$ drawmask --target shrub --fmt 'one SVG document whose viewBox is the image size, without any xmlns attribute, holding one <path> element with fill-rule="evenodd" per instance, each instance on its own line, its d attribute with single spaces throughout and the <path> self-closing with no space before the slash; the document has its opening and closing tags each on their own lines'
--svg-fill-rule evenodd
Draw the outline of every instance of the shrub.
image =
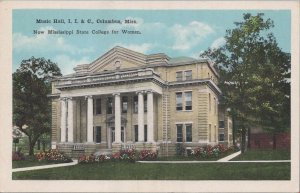
<svg viewBox="0 0 300 193">
<path fill-rule="evenodd" d="M 157 159 L 157 151 L 147 150 L 144 150 L 140 151 L 139 155 L 139 159 L 142 160 L 146 160 L 150 161 L 148 160 L 153 160 Z"/>
<path fill-rule="evenodd" d="M 183 156 L 185 152 L 185 148 L 184 148 L 182 143 L 176 143 L 176 147 L 175 145 L 176 151 L 176 155 L 181 156 L 182 154 Z"/>
<path fill-rule="evenodd" d="M 54 162 L 63 163 L 72 162 L 72 159 L 62 153 L 57 150 L 53 149 L 51 149 L 49 150 L 44 152 L 40 152 L 35 155 L 36 159 L 39 161 L 45 160 L 50 162 Z"/>
<path fill-rule="evenodd" d="M 128 149 L 126 150 L 121 150 L 120 153 L 120 159 L 122 160 L 134 162 L 136 158 L 135 153 L 136 155 L 136 153 L 135 149 Z"/>
<path fill-rule="evenodd" d="M 230 147 L 228 148 L 223 145 L 224 144 L 219 144 L 215 146 L 213 146 L 213 147 L 209 145 L 204 147 L 199 147 L 192 149 L 188 156 L 192 156 L 196 158 L 204 158 L 219 157 L 220 155 L 225 153 L 229 151 L 235 151 L 235 147 Z"/>
<path fill-rule="evenodd" d="M 12 155 L 12 161 L 18 161 L 25 160 L 25 158 L 24 154 L 19 151 L 15 152 L 13 152 Z"/>
<path fill-rule="evenodd" d="M 78 159 L 78 163 L 94 163 L 96 161 L 96 157 L 93 155 L 81 155 Z"/>
<path fill-rule="evenodd" d="M 134 162 L 136 158 L 135 156 L 135 152 L 137 152 L 133 149 L 129 149 L 127 150 L 120 150 L 120 151 L 115 153 L 111 155 L 100 155 L 96 156 L 92 154 L 92 155 L 85 156 L 87 155 L 82 155 L 78 158 L 78 162 L 81 163 L 99 163 L 111 160 L 114 161 L 127 161 Z"/>
</svg>

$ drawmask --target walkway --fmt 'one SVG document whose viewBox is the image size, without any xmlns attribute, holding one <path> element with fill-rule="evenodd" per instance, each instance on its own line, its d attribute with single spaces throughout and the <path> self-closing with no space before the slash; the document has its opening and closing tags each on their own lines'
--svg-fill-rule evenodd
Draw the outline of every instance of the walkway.
<svg viewBox="0 0 300 193">
<path fill-rule="evenodd" d="M 54 168 L 61 167 L 70 166 L 78 164 L 78 160 L 73 160 L 73 162 L 69 163 L 53 164 L 49 165 L 37 166 L 30 167 L 18 168 L 12 169 L 12 172 L 19 172 L 23 171 L 38 170 L 43 169 Z"/>
</svg>

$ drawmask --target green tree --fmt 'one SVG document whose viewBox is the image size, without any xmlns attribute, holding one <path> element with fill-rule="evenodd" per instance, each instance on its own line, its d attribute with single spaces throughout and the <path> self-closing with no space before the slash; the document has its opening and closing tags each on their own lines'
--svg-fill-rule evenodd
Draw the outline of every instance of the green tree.
<svg viewBox="0 0 300 193">
<path fill-rule="evenodd" d="M 216 49 L 209 49 L 200 55 L 202 57 L 207 57 L 214 61 L 216 66 L 220 73 L 220 86 L 224 93 L 224 103 L 232 108 L 232 115 L 235 121 L 235 131 L 238 127 L 240 131 L 245 136 L 246 130 L 256 125 L 260 125 L 265 130 L 274 134 L 284 131 L 290 128 L 290 62 L 290 54 L 283 52 L 279 47 L 273 34 L 269 32 L 270 28 L 274 27 L 274 22 L 270 19 L 263 19 L 264 14 L 260 13 L 254 16 L 248 13 L 243 16 L 244 21 L 235 23 L 236 28 L 227 30 L 225 37 L 226 42 L 224 46 Z M 274 141 L 274 149 L 277 143 Z"/>
<path fill-rule="evenodd" d="M 29 144 L 29 155 L 33 155 L 36 142 L 42 134 L 49 132 L 51 129 L 51 104 L 50 100 L 47 96 L 47 94 L 51 93 L 51 78 L 55 76 L 60 76 L 61 74 L 60 70 L 57 65 L 49 60 L 42 58 L 37 58 L 31 57 L 30 59 L 22 61 L 20 67 L 13 74 L 13 123 L 24 133 L 28 136 Z"/>
</svg>

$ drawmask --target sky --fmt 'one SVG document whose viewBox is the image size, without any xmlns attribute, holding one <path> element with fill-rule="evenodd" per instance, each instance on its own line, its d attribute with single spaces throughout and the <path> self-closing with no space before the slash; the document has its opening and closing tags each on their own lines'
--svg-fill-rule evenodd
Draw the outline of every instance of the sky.
<svg viewBox="0 0 300 193">
<path fill-rule="evenodd" d="M 63 74 L 68 74 L 73 73 L 73 68 L 79 64 L 88 64 L 95 60 L 115 46 L 121 46 L 145 54 L 164 53 L 171 57 L 179 57 L 184 56 L 198 58 L 200 53 L 209 48 L 216 48 L 222 46 L 225 42 L 224 37 L 227 29 L 235 28 L 234 22 L 242 22 L 244 13 L 250 13 L 255 16 L 258 13 L 265 13 L 264 18 L 271 18 L 276 26 L 268 31 L 274 34 L 281 49 L 286 52 L 290 52 L 291 46 L 291 16 L 290 11 L 286 10 L 205 10 L 93 10 L 32 10 L 13 10 L 13 72 L 18 68 L 22 60 L 28 59 L 32 56 L 37 57 L 43 57 L 57 63 Z M 73 35 L 59 34 L 60 35 L 47 34 L 47 30 L 73 30 Z M 109 19 L 120 20 L 123 24 L 110 24 L 96 23 L 97 19 Z M 121 34 L 122 30 L 132 30 L 141 32 L 141 34 Z M 92 30 L 99 31 L 109 31 L 108 35 L 92 34 Z M 37 19 L 45 20 L 49 19 L 51 23 L 36 23 Z M 135 20 L 136 24 L 125 24 L 125 19 Z M 75 34 L 77 30 L 88 31 L 90 34 Z M 65 23 L 54 23 L 53 19 L 64 19 Z M 33 30 L 45 31 L 45 34 L 34 34 Z M 111 30 L 119 31 L 119 34 L 111 34 Z M 87 23 L 87 19 L 90 19 L 91 23 Z M 72 22 L 68 24 L 68 18 Z M 75 18 L 79 23 L 75 24 Z M 86 23 L 80 23 L 81 19 Z"/>
</svg>

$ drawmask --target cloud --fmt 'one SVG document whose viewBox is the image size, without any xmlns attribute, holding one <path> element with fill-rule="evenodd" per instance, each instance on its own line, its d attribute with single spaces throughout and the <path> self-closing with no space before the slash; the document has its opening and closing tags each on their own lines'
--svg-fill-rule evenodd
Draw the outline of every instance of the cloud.
<svg viewBox="0 0 300 193">
<path fill-rule="evenodd" d="M 62 74 L 65 74 L 63 75 L 74 73 L 74 72 L 73 68 L 79 64 L 89 64 L 91 62 L 89 58 L 85 56 L 79 59 L 75 59 L 67 55 L 61 54 L 63 55 L 57 55 L 53 58 L 53 62 L 57 63 L 61 70 L 62 70 Z"/>
<path fill-rule="evenodd" d="M 45 34 L 41 34 L 32 36 L 28 36 L 21 33 L 14 33 L 13 36 L 13 49 L 17 52 L 27 52 L 25 51 L 34 52 L 39 52 L 43 53 L 50 52 L 63 52 L 75 55 L 80 54 L 82 54 L 94 52 L 94 48 L 91 47 L 87 48 L 80 48 L 73 45 L 67 42 L 62 35 L 48 35 L 47 32 L 49 30 L 56 30 L 51 26 L 45 26 L 47 27 L 42 27 L 37 30 L 40 31 L 45 31 Z"/>
<path fill-rule="evenodd" d="M 138 44 L 124 44 L 120 43 L 122 44 L 114 44 L 114 46 L 120 46 L 134 51 L 145 54 L 152 48 L 153 48 L 153 44 L 148 43 Z"/>
<path fill-rule="evenodd" d="M 175 39 L 175 43 L 173 44 L 172 49 L 177 50 L 188 50 L 200 43 L 202 40 L 210 34 L 214 33 L 214 31 L 212 27 L 205 23 L 204 23 L 197 21 L 192 21 L 187 25 L 175 24 L 175 25 L 171 27 L 171 33 L 172 35 Z"/>
<path fill-rule="evenodd" d="M 226 41 L 224 37 L 221 37 L 217 39 L 213 41 L 213 42 L 210 47 L 212 49 L 216 49 L 224 45 L 225 45 Z"/>
</svg>

